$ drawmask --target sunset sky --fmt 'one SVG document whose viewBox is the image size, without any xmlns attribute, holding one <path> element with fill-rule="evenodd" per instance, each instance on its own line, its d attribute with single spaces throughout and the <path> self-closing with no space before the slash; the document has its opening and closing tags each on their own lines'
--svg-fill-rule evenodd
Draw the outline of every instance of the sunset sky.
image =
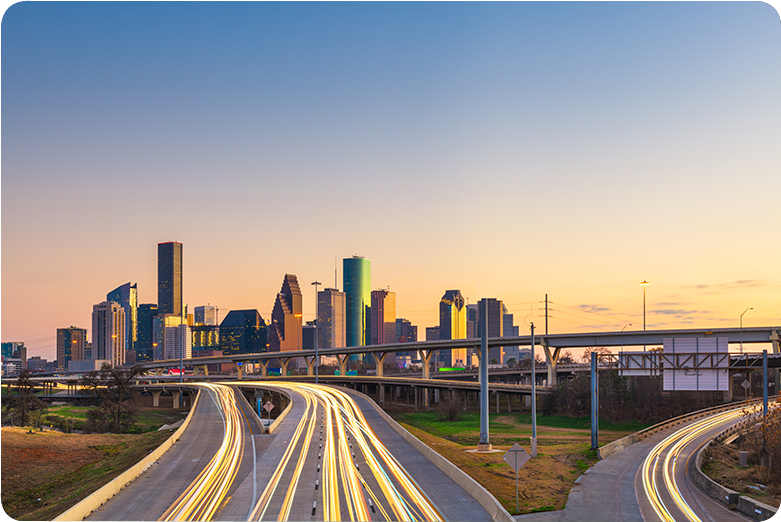
<svg viewBox="0 0 781 522">
<path fill-rule="evenodd" d="M 552 332 L 642 329 L 643 280 L 647 280 L 648 328 L 736 327 L 745 308 L 744 326 L 781 325 L 781 20 L 773 6 L 760 2 L 624 3 L 47 3 L 17 3 L 6 10 L 2 23 L 2 341 L 24 341 L 30 354 L 54 360 L 56 329 L 73 325 L 91 329 L 91 307 L 124 282 L 138 283 L 140 303 L 157 302 L 157 242 L 183 242 L 184 298 L 191 308 L 209 303 L 222 310 L 255 308 L 267 320 L 286 273 L 296 274 L 304 294 L 304 320 L 313 319 L 314 280 L 333 286 L 335 256 L 341 289 L 341 259 L 356 254 L 372 259 L 372 286 L 397 292 L 397 316 L 411 320 L 425 339 L 425 327 L 438 324 L 438 302 L 447 289 L 460 289 L 471 304 L 486 296 L 503 300 L 525 334 L 529 320 L 542 327 L 542 300 L 549 294 Z"/>
</svg>

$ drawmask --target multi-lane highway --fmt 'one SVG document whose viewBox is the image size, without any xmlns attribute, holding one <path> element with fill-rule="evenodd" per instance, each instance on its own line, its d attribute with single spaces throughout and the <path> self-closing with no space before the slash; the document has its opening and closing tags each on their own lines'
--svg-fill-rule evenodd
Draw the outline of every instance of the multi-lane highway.
<svg viewBox="0 0 781 522">
<path fill-rule="evenodd" d="M 272 435 L 260 434 L 244 399 L 232 387 L 221 384 L 204 384 L 190 424 L 183 437 L 161 460 L 88 518 L 94 520 L 483 520 L 492 519 L 481 505 L 443 472 L 424 457 L 391 428 L 360 395 L 325 386 L 297 383 L 257 383 L 258 387 L 283 391 L 291 397 L 291 410 Z"/>
<path fill-rule="evenodd" d="M 699 491 L 691 482 L 688 475 L 697 453 L 702 446 L 729 426 L 742 419 L 745 415 L 742 408 L 713 415 L 690 424 L 670 435 L 653 447 L 644 460 L 639 472 L 639 481 L 642 486 L 642 493 L 638 490 L 638 495 L 645 520 L 660 520 L 665 522 L 684 521 L 688 522 L 741 520 L 742 517 Z"/>
</svg>

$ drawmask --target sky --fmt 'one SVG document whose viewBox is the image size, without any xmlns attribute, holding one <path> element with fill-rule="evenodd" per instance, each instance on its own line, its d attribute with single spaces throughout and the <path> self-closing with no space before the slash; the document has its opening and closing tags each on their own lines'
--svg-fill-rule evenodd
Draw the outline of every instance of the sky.
<svg viewBox="0 0 781 522">
<path fill-rule="evenodd" d="M 342 258 L 361 254 L 372 261 L 372 288 L 389 288 L 397 294 L 397 316 L 412 320 L 424 340 L 426 327 L 438 325 L 438 303 L 445 291 L 458 288 L 471 304 L 486 296 L 503 300 L 524 335 L 532 322 L 542 328 L 546 293 L 552 334 L 643 329 L 643 281 L 646 280 L 647 329 L 738 327 L 742 311 L 744 327 L 781 325 L 779 198 L 781 191 L 781 20 L 775 7 L 761 2 L 456 3 L 204 3 L 25 3 L 8 6 L 1 27 L 1 340 L 25 342 L 29 354 L 55 360 L 56 329 L 73 325 L 91 329 L 91 308 L 124 282 L 138 283 L 139 303 L 156 303 L 157 242 L 183 242 L 184 299 L 190 306 L 217 305 L 223 318 L 231 309 L 257 309 L 267 320 L 286 273 L 296 274 L 304 294 L 304 320 L 314 319 L 314 280 L 333 287 L 335 260 L 341 289 Z"/>
</svg>

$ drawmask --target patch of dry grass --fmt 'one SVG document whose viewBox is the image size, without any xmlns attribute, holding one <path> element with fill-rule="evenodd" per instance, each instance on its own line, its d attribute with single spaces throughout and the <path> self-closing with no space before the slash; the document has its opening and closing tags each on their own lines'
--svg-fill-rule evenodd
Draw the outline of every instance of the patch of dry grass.
<svg viewBox="0 0 781 522">
<path fill-rule="evenodd" d="M 50 520 L 111 480 L 140 460 L 170 436 L 171 432 L 167 430 L 140 435 L 86 434 L 65 434 L 55 431 L 36 432 L 29 434 L 27 428 L 2 428 L 1 488 L 3 509 L 10 517 L 21 520 Z"/>
</svg>

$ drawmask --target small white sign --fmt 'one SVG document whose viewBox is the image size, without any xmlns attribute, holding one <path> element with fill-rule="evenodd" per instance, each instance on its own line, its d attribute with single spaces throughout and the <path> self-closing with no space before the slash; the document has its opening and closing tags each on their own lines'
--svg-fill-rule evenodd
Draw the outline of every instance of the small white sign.
<svg viewBox="0 0 781 522">
<path fill-rule="evenodd" d="M 274 407 L 274 405 L 269 401 L 264 404 L 263 409 L 270 413 L 270 412 Z"/>
<path fill-rule="evenodd" d="M 743 388 L 747 390 L 749 389 L 751 385 L 749 381 L 748 380 L 744 380 L 741 384 Z"/>
<path fill-rule="evenodd" d="M 507 452 L 503 457 L 504 461 L 510 465 L 513 470 L 517 472 L 524 464 L 530 460 L 531 456 L 516 442 Z"/>
</svg>

